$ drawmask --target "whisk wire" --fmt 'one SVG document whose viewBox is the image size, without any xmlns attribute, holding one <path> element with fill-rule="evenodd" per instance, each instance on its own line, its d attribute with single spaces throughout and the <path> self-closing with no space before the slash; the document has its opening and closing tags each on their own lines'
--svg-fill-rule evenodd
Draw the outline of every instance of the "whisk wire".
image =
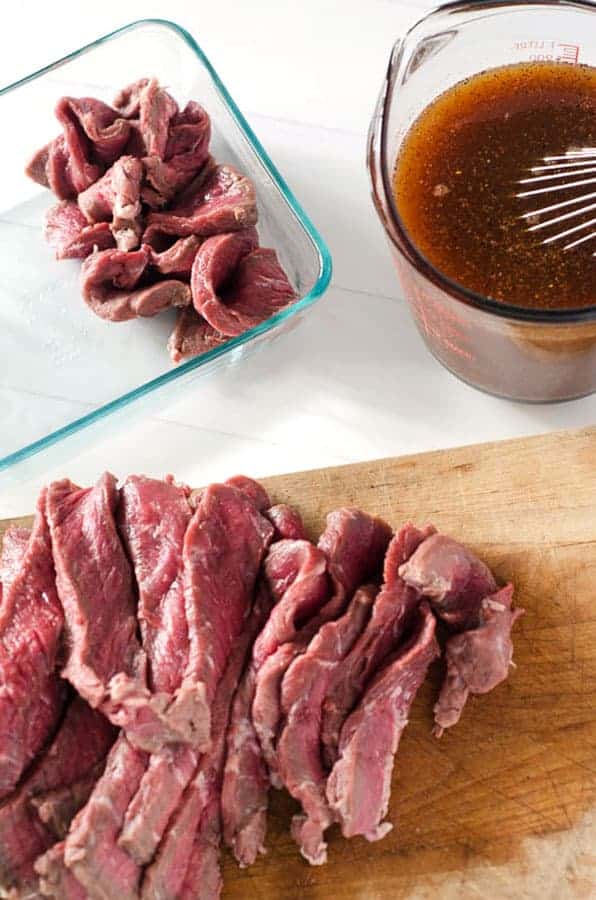
<svg viewBox="0 0 596 900">
<path fill-rule="evenodd" d="M 522 199 L 542 195 L 558 193 L 596 185 L 596 146 L 570 150 L 564 155 L 543 157 L 541 164 L 530 168 L 531 176 L 522 179 L 518 182 L 519 186 L 539 185 L 541 186 L 518 192 L 515 197 Z M 550 245 L 574 235 L 580 235 L 563 247 L 566 251 L 596 238 L 596 217 L 589 218 L 588 214 L 596 208 L 596 203 L 588 203 L 596 197 L 596 191 L 588 192 L 580 192 L 577 196 L 524 213 L 519 217 L 528 222 L 528 231 L 535 232 L 542 231 L 573 219 L 582 219 L 579 223 L 547 236 L 541 241 L 542 245 Z M 575 208 L 547 219 L 542 218 L 547 214 L 570 208 Z M 592 177 L 573 180 L 582 175 L 595 175 Z M 585 234 L 586 229 L 592 229 Z"/>
</svg>

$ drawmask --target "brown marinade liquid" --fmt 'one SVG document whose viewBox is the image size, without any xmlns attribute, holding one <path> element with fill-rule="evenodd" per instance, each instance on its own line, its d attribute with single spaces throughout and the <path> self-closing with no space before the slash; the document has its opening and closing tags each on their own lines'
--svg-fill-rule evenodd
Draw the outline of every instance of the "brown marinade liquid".
<svg viewBox="0 0 596 900">
<path fill-rule="evenodd" d="M 426 108 L 411 128 L 401 146 L 394 173 L 394 193 L 398 211 L 413 243 L 438 270 L 464 287 L 491 299 L 518 306 L 540 308 L 569 308 L 596 305 L 596 237 L 566 251 L 564 245 L 585 232 L 548 246 L 540 243 L 558 228 L 531 233 L 521 215 L 582 194 L 596 193 L 596 183 L 578 189 L 522 199 L 514 196 L 525 189 L 516 182 L 537 173 L 527 171 L 548 156 L 561 155 L 572 149 L 596 146 L 596 68 L 558 63 L 532 62 L 491 69 L 453 86 Z M 560 232 L 582 221 L 580 217 L 558 224 Z M 586 221 L 596 217 L 596 207 L 582 217 Z M 596 196 L 584 202 L 588 205 L 596 202 Z M 596 172 L 581 178 L 596 178 Z M 596 224 L 584 233 L 596 230 Z"/>
</svg>

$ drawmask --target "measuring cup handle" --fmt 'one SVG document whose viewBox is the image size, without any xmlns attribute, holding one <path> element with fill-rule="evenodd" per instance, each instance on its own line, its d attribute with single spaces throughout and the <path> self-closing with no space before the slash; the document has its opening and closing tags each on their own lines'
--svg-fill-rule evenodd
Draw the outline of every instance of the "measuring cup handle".
<svg viewBox="0 0 596 900">
<path fill-rule="evenodd" d="M 394 45 L 389 63 L 370 123 L 367 138 L 367 168 L 370 176 L 372 199 L 378 213 L 387 228 L 391 230 L 391 221 L 388 215 L 388 206 L 383 181 L 383 122 L 387 100 L 395 75 L 399 68 L 403 46 L 403 42 L 400 38 Z"/>
</svg>

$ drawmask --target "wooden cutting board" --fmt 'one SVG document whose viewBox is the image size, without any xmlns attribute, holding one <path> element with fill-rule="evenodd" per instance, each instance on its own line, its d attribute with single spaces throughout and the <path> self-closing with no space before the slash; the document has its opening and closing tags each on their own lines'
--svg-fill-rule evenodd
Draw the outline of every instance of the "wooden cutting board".
<svg viewBox="0 0 596 900">
<path fill-rule="evenodd" d="M 396 759 L 390 813 L 396 829 L 380 843 L 343 840 L 335 828 L 329 832 L 329 864 L 315 869 L 302 862 L 287 830 L 295 805 L 287 795 L 273 792 L 268 839 L 269 854 L 243 873 L 226 854 L 224 900 L 432 900 L 475 900 L 596 898 L 596 427 L 586 430 L 431 453 L 265 479 L 273 498 L 298 505 L 314 537 L 323 527 L 325 513 L 340 505 L 356 505 L 387 518 L 396 528 L 407 519 L 434 525 L 473 547 L 502 579 L 516 582 L 516 602 L 527 609 L 514 634 L 516 666 L 508 681 L 489 695 L 470 700 L 459 725 L 438 741 L 431 735 L 432 709 L 442 669 L 438 663 L 415 703 Z"/>
</svg>

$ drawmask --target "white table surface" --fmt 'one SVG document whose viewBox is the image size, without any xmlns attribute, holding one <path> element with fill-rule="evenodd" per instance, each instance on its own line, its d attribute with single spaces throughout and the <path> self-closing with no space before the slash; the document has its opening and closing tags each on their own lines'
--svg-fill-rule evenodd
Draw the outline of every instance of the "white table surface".
<svg viewBox="0 0 596 900">
<path fill-rule="evenodd" d="M 169 18 L 185 26 L 203 46 L 262 141 L 329 244 L 334 260 L 333 285 L 303 325 L 236 369 L 198 384 L 193 394 L 154 417 L 133 424 L 57 471 L 44 472 L 44 480 L 63 474 L 86 484 L 106 468 L 122 475 L 135 470 L 158 475 L 170 470 L 189 483 L 200 484 L 241 471 L 258 476 L 591 424 L 596 416 L 596 397 L 562 405 L 529 406 L 491 398 L 460 383 L 431 358 L 413 326 L 396 282 L 382 230 L 372 207 L 364 161 L 366 131 L 393 41 L 432 4 L 422 0 L 261 0 L 222 3 L 215 0 L 77 3 L 22 0 L 12 5 L 0 36 L 0 84 L 6 84 L 127 21 L 150 16 Z M 0 517 L 30 512 L 41 480 L 6 491 L 0 497 Z"/>
</svg>

